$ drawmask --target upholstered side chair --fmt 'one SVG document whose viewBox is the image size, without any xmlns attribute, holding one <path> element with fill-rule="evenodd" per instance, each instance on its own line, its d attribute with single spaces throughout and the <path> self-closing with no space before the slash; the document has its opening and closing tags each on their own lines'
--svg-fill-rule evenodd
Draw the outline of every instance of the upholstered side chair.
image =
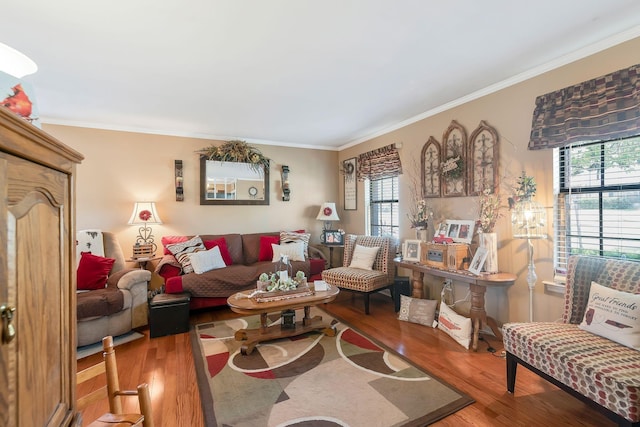
<svg viewBox="0 0 640 427">
<path fill-rule="evenodd" d="M 387 288 L 392 289 L 395 273 L 395 266 L 393 260 L 396 253 L 396 246 L 395 239 L 388 237 L 357 235 L 350 234 L 345 236 L 343 262 L 343 266 L 329 269 L 322 272 L 322 277 L 324 281 L 341 289 L 364 294 L 365 314 L 369 314 L 369 297 L 371 293 L 380 291 Z M 378 249 L 370 269 L 354 266 L 354 254 L 357 246 L 369 248 L 378 247 Z"/>
</svg>

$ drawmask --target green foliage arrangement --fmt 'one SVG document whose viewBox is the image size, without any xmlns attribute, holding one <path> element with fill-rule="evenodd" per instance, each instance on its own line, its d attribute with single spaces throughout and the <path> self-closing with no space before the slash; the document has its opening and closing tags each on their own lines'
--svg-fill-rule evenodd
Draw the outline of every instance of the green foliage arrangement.
<svg viewBox="0 0 640 427">
<path fill-rule="evenodd" d="M 199 154 L 209 160 L 247 163 L 256 167 L 263 166 L 266 170 L 269 166 L 270 159 L 266 157 L 257 149 L 251 146 L 244 141 L 240 140 L 232 140 L 226 142 L 219 146 L 211 145 L 196 151 Z"/>
</svg>

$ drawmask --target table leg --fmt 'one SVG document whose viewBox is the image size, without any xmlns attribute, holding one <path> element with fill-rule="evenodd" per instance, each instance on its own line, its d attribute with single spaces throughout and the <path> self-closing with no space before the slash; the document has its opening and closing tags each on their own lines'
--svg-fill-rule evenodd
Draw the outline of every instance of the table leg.
<svg viewBox="0 0 640 427">
<path fill-rule="evenodd" d="M 485 309 L 485 297 L 486 287 L 478 284 L 469 284 L 471 295 L 471 301 L 470 318 L 472 319 L 473 327 L 473 338 L 472 347 L 474 351 L 477 351 L 479 332 L 483 325 L 483 324 L 487 322 L 487 317 Z"/>
<path fill-rule="evenodd" d="M 424 288 L 424 273 L 416 270 L 412 270 L 412 298 L 424 298 L 423 286 Z"/>
</svg>

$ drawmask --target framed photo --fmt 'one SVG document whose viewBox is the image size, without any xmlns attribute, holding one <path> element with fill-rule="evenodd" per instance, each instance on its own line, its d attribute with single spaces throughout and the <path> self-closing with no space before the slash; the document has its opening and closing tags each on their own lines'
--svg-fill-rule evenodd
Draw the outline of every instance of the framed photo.
<svg viewBox="0 0 640 427">
<path fill-rule="evenodd" d="M 468 271 L 476 275 L 480 274 L 480 272 L 483 266 L 488 254 L 487 248 L 482 247 L 478 247 L 469 267 Z"/>
<path fill-rule="evenodd" d="M 475 223 L 473 220 L 446 220 L 446 232 L 445 236 L 453 239 L 454 242 L 459 243 L 465 243 L 470 244 L 472 239 Z"/>
<path fill-rule="evenodd" d="M 323 243 L 327 245 L 344 245 L 344 234 L 337 230 L 325 230 L 323 234 Z"/>
<path fill-rule="evenodd" d="M 419 262 L 421 254 L 421 240 L 405 240 L 403 247 L 403 253 L 402 253 L 404 261 L 410 261 Z"/>
<path fill-rule="evenodd" d="M 437 237 L 442 236 L 446 237 L 448 232 L 448 224 L 445 222 L 438 224 L 438 227 L 435 232 L 434 237 Z"/>
<path fill-rule="evenodd" d="M 357 162 L 355 157 L 343 161 L 344 187 L 344 210 L 357 210 L 357 185 L 356 174 Z"/>
</svg>

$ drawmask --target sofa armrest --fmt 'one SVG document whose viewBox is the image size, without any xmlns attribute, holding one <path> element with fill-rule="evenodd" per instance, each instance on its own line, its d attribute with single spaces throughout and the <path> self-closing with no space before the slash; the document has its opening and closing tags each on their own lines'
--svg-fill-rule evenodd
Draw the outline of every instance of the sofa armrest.
<svg viewBox="0 0 640 427">
<path fill-rule="evenodd" d="M 310 245 L 308 245 L 309 258 L 317 258 L 322 259 L 325 261 L 325 265 L 326 264 L 328 260 L 326 256 L 322 250 L 317 247 Z"/>
<path fill-rule="evenodd" d="M 146 289 L 148 283 L 151 279 L 151 272 L 143 269 L 126 269 L 118 272 L 109 277 L 108 282 L 108 286 L 115 286 L 122 290 L 129 290 L 138 283 L 144 283 Z"/>
</svg>

